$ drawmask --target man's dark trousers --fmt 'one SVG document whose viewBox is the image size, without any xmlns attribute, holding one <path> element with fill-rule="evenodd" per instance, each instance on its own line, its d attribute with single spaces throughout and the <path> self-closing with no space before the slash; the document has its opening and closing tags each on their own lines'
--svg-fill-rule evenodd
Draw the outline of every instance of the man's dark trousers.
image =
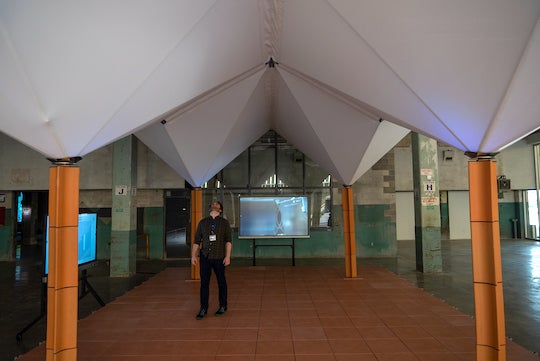
<svg viewBox="0 0 540 361">
<path fill-rule="evenodd" d="M 223 259 L 209 259 L 201 254 L 200 257 L 200 275 L 201 279 L 200 296 L 201 309 L 208 310 L 209 300 L 209 288 L 212 270 L 213 269 L 216 275 L 218 283 L 219 299 L 219 307 L 227 307 L 227 285 L 225 275 L 225 267 L 223 263 Z"/>
</svg>

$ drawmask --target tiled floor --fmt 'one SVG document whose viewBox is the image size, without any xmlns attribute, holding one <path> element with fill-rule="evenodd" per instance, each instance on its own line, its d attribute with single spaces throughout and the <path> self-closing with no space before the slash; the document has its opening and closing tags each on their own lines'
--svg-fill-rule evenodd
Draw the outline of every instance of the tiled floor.
<svg viewBox="0 0 540 361">
<path fill-rule="evenodd" d="M 380 266 L 360 266 L 358 280 L 344 280 L 342 266 L 260 266 L 256 267 L 232 267 L 227 270 L 230 287 L 229 311 L 222 317 L 211 315 L 199 321 L 194 317 L 198 307 L 198 282 L 190 281 L 188 268 L 169 268 L 79 322 L 79 361 L 178 360 L 365 360 L 377 361 L 388 360 L 438 360 L 475 360 L 474 320 L 468 316 Z M 509 340 L 508 347 L 508 361 L 524 361 L 540 359 Z M 20 357 L 21 361 L 44 360 L 45 349 L 43 345 Z M 217 309 L 216 288 L 213 281 L 211 303 Z"/>
<path fill-rule="evenodd" d="M 109 278 L 107 264 L 101 264 L 89 270 L 91 283 L 108 305 L 102 309 L 90 294 L 79 302 L 79 360 L 86 360 L 298 360 L 456 360 L 474 360 L 474 338 L 472 281 L 470 240 L 443 241 L 443 273 L 425 274 L 414 271 L 414 241 L 399 241 L 399 257 L 379 259 L 358 259 L 360 280 L 343 280 L 343 260 L 319 259 L 312 260 L 298 259 L 296 267 L 287 267 L 291 260 L 260 260 L 254 269 L 249 259 L 235 259 L 228 270 L 230 293 L 230 309 L 224 317 L 218 318 L 212 315 L 200 322 L 193 319 L 198 307 L 198 283 L 187 280 L 188 261 L 141 261 L 137 263 L 137 274 L 129 278 Z M 15 342 L 15 334 L 40 313 L 40 256 L 39 246 L 21 247 L 17 262 L 0 262 L 0 361 L 12 361 L 15 356 L 26 353 L 20 361 L 44 360 L 44 345 L 34 348 L 45 339 L 45 322 L 41 320 L 25 333 L 21 343 Z M 515 341 L 508 343 L 508 360 L 540 360 L 516 344 L 540 353 L 540 243 L 526 240 L 501 240 L 507 336 Z"/>
</svg>

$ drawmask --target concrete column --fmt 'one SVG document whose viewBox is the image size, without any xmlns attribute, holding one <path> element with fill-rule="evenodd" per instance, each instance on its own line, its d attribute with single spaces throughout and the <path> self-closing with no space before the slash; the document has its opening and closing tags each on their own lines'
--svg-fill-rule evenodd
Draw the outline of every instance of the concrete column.
<svg viewBox="0 0 540 361">
<path fill-rule="evenodd" d="M 473 274 L 473 280 L 475 304 L 476 335 L 477 341 L 476 351 L 478 361 L 506 361 L 506 346 L 501 257 L 496 172 L 496 162 L 489 156 L 485 157 L 474 154 L 469 166 L 470 217 L 471 227 Z"/>
<path fill-rule="evenodd" d="M 13 196 L 11 191 L 0 191 L 0 261 L 10 261 L 14 259 L 14 230 L 15 220 L 14 218 L 16 213 L 13 208 Z"/>
<path fill-rule="evenodd" d="M 346 273 L 345 271 L 346 278 L 353 278 L 357 277 L 356 252 L 355 222 L 354 215 L 354 207 L 352 190 L 352 186 L 344 186 L 342 190 L 342 199 L 343 221 L 343 227 L 345 247 L 345 261 Z"/>
<path fill-rule="evenodd" d="M 47 295 L 46 361 L 52 361 L 77 360 L 78 284 L 78 221 L 79 199 L 79 168 L 64 164 L 56 165 L 50 168 L 49 187 L 49 259 Z"/>
<path fill-rule="evenodd" d="M 130 135 L 114 143 L 113 148 L 113 183 L 111 231 L 111 249 L 110 272 L 110 277 L 128 277 L 136 273 L 137 218 L 136 199 L 137 171 L 137 140 L 134 136 Z"/>
<path fill-rule="evenodd" d="M 202 191 L 200 188 L 194 188 L 191 193 L 191 238 L 190 242 L 192 247 L 195 237 L 195 235 L 198 223 L 199 223 L 203 216 Z M 197 265 L 191 267 L 191 276 L 194 281 L 200 279 L 200 262 L 197 262 Z"/>
<path fill-rule="evenodd" d="M 441 224 L 439 194 L 437 141 L 417 133 L 412 133 L 413 176 L 415 211 L 415 231 L 416 253 L 416 267 L 418 271 L 430 273 L 430 272 L 442 272 L 441 237 Z"/>
</svg>

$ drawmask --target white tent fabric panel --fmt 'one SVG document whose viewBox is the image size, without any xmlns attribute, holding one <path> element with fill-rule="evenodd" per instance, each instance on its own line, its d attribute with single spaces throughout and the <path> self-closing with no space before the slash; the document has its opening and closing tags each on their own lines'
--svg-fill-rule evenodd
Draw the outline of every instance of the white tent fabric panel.
<svg viewBox="0 0 540 361">
<path fill-rule="evenodd" d="M 247 78 L 222 90 L 214 96 L 179 111 L 168 119 L 162 126 L 174 144 L 175 152 L 179 154 L 185 167 L 180 173 L 192 186 L 200 186 L 209 179 L 242 151 L 250 145 L 254 137 L 261 135 L 260 129 L 256 129 L 256 135 L 249 134 L 248 127 L 241 127 L 240 134 L 236 134 L 241 145 L 234 145 L 233 149 L 240 147 L 241 149 L 237 154 L 233 154 L 223 149 L 229 147 L 226 143 L 232 131 L 238 129 L 237 124 L 248 101 L 251 97 L 261 78 L 263 72 L 262 70 Z M 162 157 L 160 145 L 161 139 L 145 135 L 146 130 L 144 129 L 135 134 L 150 148 L 157 150 L 158 155 Z M 227 153 L 227 163 L 216 163 L 221 153 Z M 267 123 L 258 128 L 268 129 Z M 176 170 L 175 164 L 170 165 Z"/>
<path fill-rule="evenodd" d="M 141 140 L 144 144 L 162 159 L 166 163 L 180 175 L 185 179 L 190 179 L 189 171 L 179 154 L 172 139 L 164 126 L 158 122 L 147 127 L 142 131 L 135 133 L 136 137 Z"/>
<path fill-rule="evenodd" d="M 210 1 L 203 1 L 194 6 L 171 2 L 167 7 L 157 7 L 147 2 L 118 2 L 98 1 L 82 4 L 71 2 L 43 2 L 39 1 L 21 2 L 3 2 L 0 21 L 13 44 L 20 68 L 28 75 L 30 85 L 34 92 L 34 99 L 40 106 L 51 130 L 62 145 L 60 150 L 40 147 L 47 155 L 55 157 L 81 155 L 82 148 L 100 128 L 105 125 L 129 96 L 185 35 L 207 9 Z M 128 133 L 132 124 L 128 123 L 118 136 Z M 14 84 L 1 82 L 3 87 L 10 88 Z"/>
<path fill-rule="evenodd" d="M 373 0 L 364 2 L 370 11 L 350 1 L 330 0 L 341 16 L 396 74 L 431 110 L 444 123 L 450 126 L 455 134 L 465 146 L 462 150 L 480 150 L 481 134 L 485 134 L 518 64 L 540 12 L 540 2 L 533 0 L 520 0 L 515 2 L 486 0 L 470 1 L 453 1 L 437 0 L 426 3 L 415 0 L 396 1 L 386 0 Z M 409 124 L 415 125 L 415 118 L 403 118 Z"/>
<path fill-rule="evenodd" d="M 328 154 L 328 158 L 332 159 L 339 174 L 332 175 L 348 185 L 352 184 L 357 180 L 353 178 L 372 137 L 377 128 L 379 121 L 370 117 L 358 109 L 329 93 L 285 71 L 280 71 L 280 74 L 309 123 L 310 128 L 317 134 L 323 150 Z M 290 139 L 289 132 L 281 133 L 285 138 Z M 317 162 L 317 158 L 312 157 Z"/>
<path fill-rule="evenodd" d="M 192 184 L 198 185 L 229 162 L 269 127 L 275 130 L 338 179 L 349 184 L 359 177 L 384 151 L 379 139 L 397 139 L 405 130 L 377 120 L 381 119 L 442 141 L 464 151 L 493 153 L 540 127 L 540 2 L 536 0 L 401 0 L 257 0 L 165 0 L 157 2 L 130 0 L 80 2 L 3 0 L 0 4 L 0 131 L 51 158 L 82 156 L 126 135 L 140 131 L 146 143 L 155 143 L 159 154 Z M 209 150 L 191 141 L 210 127 L 224 131 Z M 345 130 L 340 136 L 327 127 L 330 116 Z M 174 125 L 173 115 L 187 108 L 182 125 Z M 352 153 L 345 152 L 343 144 L 351 144 L 351 134 L 358 134 Z M 166 136 L 155 128 L 163 118 L 172 121 L 164 126 Z M 260 79 L 247 86 L 248 78 L 261 70 Z M 228 92 L 237 91 L 240 98 L 226 100 Z M 274 69 L 267 62 L 272 56 L 278 63 Z M 176 155 L 160 154 L 176 149 Z M 268 75 L 261 75 L 266 62 Z"/>
<path fill-rule="evenodd" d="M 359 179 L 364 174 L 392 148 L 409 133 L 409 130 L 400 126 L 391 123 L 384 120 L 379 124 L 375 133 L 372 137 L 368 147 L 356 172 L 353 178 L 355 180 Z"/>
<path fill-rule="evenodd" d="M 498 112 L 492 122 L 491 126 L 482 143 L 479 150 L 490 149 L 500 150 L 527 134 L 538 129 L 540 120 L 540 19 L 539 19 L 529 42 L 528 46 L 516 71 L 512 82 L 509 86 L 505 97 L 501 102 Z"/>
<path fill-rule="evenodd" d="M 342 179 L 340 173 L 332 159 L 329 156 L 317 133 L 315 132 L 305 114 L 282 78 L 278 75 L 277 80 L 277 100 L 278 106 L 275 117 L 272 121 L 272 128 L 287 139 L 287 141 L 299 149 L 309 157 L 314 160 L 324 169 L 338 179 Z"/>
<path fill-rule="evenodd" d="M 121 106 L 115 115 L 83 151 L 88 152 L 114 140 L 129 130 L 135 129 L 180 105 L 188 102 L 202 94 L 262 65 L 265 60 L 261 55 L 260 44 L 260 35 L 258 30 L 259 10 L 256 2 L 249 0 L 235 0 L 234 2 L 218 1 L 193 28 L 136 90 Z"/>
<path fill-rule="evenodd" d="M 284 37 L 282 41 L 282 53 L 281 62 L 341 91 L 358 100 L 369 105 L 378 111 L 380 118 L 388 119 L 414 130 L 421 130 L 458 148 L 465 148 L 449 129 L 407 85 L 348 24 L 344 23 L 342 19 L 325 0 L 302 0 L 288 3 L 284 18 Z M 309 6 L 310 12 L 306 13 L 305 8 Z"/>
</svg>

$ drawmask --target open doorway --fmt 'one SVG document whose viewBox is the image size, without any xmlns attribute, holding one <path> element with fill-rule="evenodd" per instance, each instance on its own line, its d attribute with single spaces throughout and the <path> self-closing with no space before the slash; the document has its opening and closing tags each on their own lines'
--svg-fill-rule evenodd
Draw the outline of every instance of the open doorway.
<svg viewBox="0 0 540 361">
<path fill-rule="evenodd" d="M 191 235 L 190 228 L 190 199 L 191 191 L 188 189 L 180 189 L 176 190 L 165 190 L 165 227 L 166 259 L 181 259 L 190 258 L 190 239 Z"/>
</svg>

